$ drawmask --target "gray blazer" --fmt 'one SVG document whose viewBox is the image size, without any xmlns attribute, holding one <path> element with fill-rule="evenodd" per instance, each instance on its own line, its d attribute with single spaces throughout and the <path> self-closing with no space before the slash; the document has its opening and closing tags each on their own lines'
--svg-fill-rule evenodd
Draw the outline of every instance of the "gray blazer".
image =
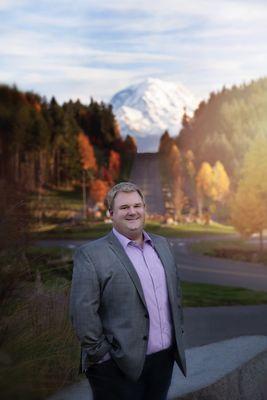
<svg viewBox="0 0 267 400">
<path fill-rule="evenodd" d="M 120 243 L 111 231 L 107 236 L 80 246 L 76 251 L 74 257 L 74 265 L 70 298 L 70 317 L 81 346 L 81 353 L 80 372 L 84 371 L 87 367 L 99 361 L 108 352 L 121 370 L 129 377 L 134 380 L 138 379 L 142 371 L 145 359 L 149 332 L 149 319 L 144 296 L 140 281 L 136 271 Z M 181 295 L 180 284 L 176 264 L 169 245 L 166 239 L 157 235 L 149 234 L 154 243 L 156 252 L 161 260 L 165 271 L 174 331 L 175 346 L 174 357 L 184 375 L 186 376 L 186 362 L 182 336 L 183 332 L 183 316 L 181 304 Z"/>
</svg>

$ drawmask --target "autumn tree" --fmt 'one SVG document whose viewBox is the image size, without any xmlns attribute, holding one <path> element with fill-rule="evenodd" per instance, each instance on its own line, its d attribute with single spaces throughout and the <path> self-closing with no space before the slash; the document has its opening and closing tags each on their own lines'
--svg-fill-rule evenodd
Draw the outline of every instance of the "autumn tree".
<svg viewBox="0 0 267 400">
<path fill-rule="evenodd" d="M 107 182 L 103 180 L 99 179 L 95 179 L 90 182 L 90 197 L 94 202 L 95 203 L 99 202 L 103 202 L 109 189 L 109 186 Z"/>
<path fill-rule="evenodd" d="M 83 205 L 84 217 L 86 217 L 87 201 L 86 196 L 87 198 L 86 193 L 87 179 L 91 177 L 92 173 L 96 171 L 97 167 L 93 148 L 87 135 L 86 135 L 82 132 L 80 132 L 77 137 L 79 148 L 80 155 L 81 159 L 82 172 L 83 176 Z"/>
<path fill-rule="evenodd" d="M 165 131 L 160 140 L 159 150 L 161 171 L 162 177 L 163 175 L 164 182 L 171 192 L 171 199 L 173 207 L 174 207 L 175 219 L 180 219 L 182 211 L 186 202 L 186 197 L 184 193 L 184 179 L 183 162 L 183 158 L 178 146 L 175 142 L 173 138 L 172 139 L 167 131 Z"/>
<path fill-rule="evenodd" d="M 178 176 L 182 174 L 181 167 L 182 163 L 181 156 L 180 152 L 176 144 L 173 143 L 171 146 L 170 151 L 168 156 L 167 161 L 168 168 L 173 178 L 175 178 Z"/>
<path fill-rule="evenodd" d="M 120 153 L 121 161 L 121 167 L 120 176 L 122 180 L 128 180 L 135 157 L 137 152 L 137 147 L 136 140 L 133 136 L 127 135 L 124 140 L 122 149 Z"/>
<path fill-rule="evenodd" d="M 167 157 L 169 154 L 171 146 L 172 145 L 174 141 L 173 140 L 170 136 L 168 131 L 166 130 L 163 134 L 160 139 L 159 148 L 159 152 L 163 157 Z"/>
<path fill-rule="evenodd" d="M 172 200 L 175 211 L 175 219 L 178 220 L 181 218 L 182 211 L 184 207 L 187 203 L 187 198 L 184 193 L 183 188 L 183 179 L 182 175 L 179 175 L 174 178 L 172 188 Z"/>
<path fill-rule="evenodd" d="M 212 193 L 213 179 L 213 171 L 211 165 L 207 162 L 203 162 L 196 176 L 196 190 L 197 196 L 198 214 L 201 219 L 203 215 L 203 210 L 205 195 L 209 197 L 210 197 Z"/>
<path fill-rule="evenodd" d="M 182 162 L 182 157 L 177 145 L 174 143 L 171 144 L 169 156 L 166 161 L 168 168 L 171 182 L 172 200 L 175 212 L 175 219 L 180 219 L 182 211 L 186 203 L 186 197 L 184 194 L 183 186 L 184 182 L 184 178 Z"/>
<path fill-rule="evenodd" d="M 200 169 L 196 177 L 196 187 L 199 216 L 202 217 L 203 211 L 203 207 L 205 198 L 209 199 L 209 200 L 214 202 L 211 208 L 215 208 L 215 203 L 222 203 L 226 198 L 229 192 L 230 182 L 229 178 L 224 168 L 223 164 L 218 160 L 212 168 L 209 163 L 205 162 L 201 165 Z"/>
<path fill-rule="evenodd" d="M 160 160 L 161 172 L 164 178 L 168 180 L 169 176 L 169 157 L 174 141 L 170 136 L 168 131 L 166 130 L 160 138 L 159 151 Z"/>
<path fill-rule="evenodd" d="M 188 176 L 189 174 L 190 179 L 193 179 L 196 173 L 196 170 L 194 162 L 195 159 L 194 154 L 191 149 L 190 151 L 190 149 L 186 151 L 184 156 L 185 162 L 185 166 Z"/>
<path fill-rule="evenodd" d="M 216 161 L 215 165 L 213 168 L 213 182 L 212 195 L 212 199 L 218 202 L 220 202 L 224 201 L 226 197 L 229 192 L 230 186 L 230 180 L 227 174 L 223 165 L 220 161 Z"/>
<path fill-rule="evenodd" d="M 196 186 L 195 177 L 196 173 L 195 158 L 193 151 L 189 149 L 183 154 L 184 178 L 184 190 L 188 199 L 188 201 L 187 205 L 190 206 L 191 212 L 195 213 L 196 199 Z"/>
<path fill-rule="evenodd" d="M 255 233 L 259 233 L 260 237 L 260 251 L 264 250 L 263 249 L 263 241 L 262 237 L 263 233 L 263 230 L 267 228 L 267 210 L 266 201 L 264 202 L 256 188 L 249 185 L 246 179 L 242 179 L 239 184 L 238 189 L 234 197 L 234 199 L 231 205 L 231 220 L 234 226 L 237 230 L 243 237 L 248 238 Z"/>
<path fill-rule="evenodd" d="M 267 228 L 267 182 L 266 178 L 267 164 L 267 139 L 260 135 L 251 146 L 245 157 L 240 181 L 231 205 L 231 216 L 232 222 L 236 229 L 245 237 L 249 237 L 255 233 L 259 233 L 260 243 L 260 251 L 263 251 L 263 230 Z"/>
<path fill-rule="evenodd" d="M 119 176 L 120 172 L 121 162 L 120 155 L 118 152 L 111 150 L 110 153 L 109 158 L 108 171 L 111 177 L 113 182 L 117 180 Z"/>
</svg>

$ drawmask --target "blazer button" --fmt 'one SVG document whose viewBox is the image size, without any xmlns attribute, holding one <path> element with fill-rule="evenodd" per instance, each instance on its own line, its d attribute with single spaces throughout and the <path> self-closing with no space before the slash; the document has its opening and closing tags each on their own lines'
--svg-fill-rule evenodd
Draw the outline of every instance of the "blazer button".
<svg viewBox="0 0 267 400">
<path fill-rule="evenodd" d="M 146 314 L 143 316 L 147 319 L 150 317 L 148 316 L 150 315 Z"/>
<path fill-rule="evenodd" d="M 144 341 L 147 341 L 148 339 L 147 335 L 146 337 L 145 335 L 143 338 Z"/>
</svg>

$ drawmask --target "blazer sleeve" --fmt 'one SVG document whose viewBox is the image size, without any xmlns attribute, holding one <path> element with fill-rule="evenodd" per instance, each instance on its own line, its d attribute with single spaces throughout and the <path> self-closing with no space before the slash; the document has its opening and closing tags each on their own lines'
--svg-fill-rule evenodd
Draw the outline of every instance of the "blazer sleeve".
<svg viewBox="0 0 267 400">
<path fill-rule="evenodd" d="M 96 363 L 110 350 L 111 346 L 103 332 L 101 320 L 98 311 L 100 304 L 100 287 L 97 275 L 93 264 L 88 255 L 86 255 L 81 247 L 74 253 L 74 263 L 70 297 L 70 316 L 72 324 L 82 347 L 83 353 L 85 352 L 89 363 Z"/>
</svg>

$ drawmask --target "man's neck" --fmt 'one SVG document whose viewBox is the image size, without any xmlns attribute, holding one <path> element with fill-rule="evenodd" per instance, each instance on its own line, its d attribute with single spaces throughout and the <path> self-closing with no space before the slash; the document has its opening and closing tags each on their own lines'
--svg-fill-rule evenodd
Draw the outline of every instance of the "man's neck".
<svg viewBox="0 0 267 400">
<path fill-rule="evenodd" d="M 131 240 L 134 240 L 139 246 L 143 247 L 144 240 L 143 233 L 141 233 L 141 235 L 137 238 Z"/>
</svg>

